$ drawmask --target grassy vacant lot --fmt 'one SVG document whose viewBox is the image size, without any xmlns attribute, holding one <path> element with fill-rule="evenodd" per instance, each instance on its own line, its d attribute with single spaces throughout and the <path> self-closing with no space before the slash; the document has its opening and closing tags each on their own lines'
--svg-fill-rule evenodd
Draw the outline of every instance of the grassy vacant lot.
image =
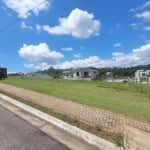
<svg viewBox="0 0 150 150">
<path fill-rule="evenodd" d="M 0 82 L 1 82 L 21 87 L 29 89 L 43 93 L 59 97 L 67 99 L 84 104 L 92 106 L 99 108 L 108 110 L 119 113 L 136 118 L 143 120 L 149 121 L 150 123 L 150 101 L 148 96 L 147 95 L 140 92 L 132 87 L 136 85 L 131 85 L 126 83 L 118 84 L 110 83 L 106 83 L 98 81 L 83 81 L 61 80 L 55 80 L 27 78 L 21 78 L 15 77 L 17 78 L 9 78 Z M 147 86 L 146 91 L 149 91 L 149 86 Z"/>
</svg>

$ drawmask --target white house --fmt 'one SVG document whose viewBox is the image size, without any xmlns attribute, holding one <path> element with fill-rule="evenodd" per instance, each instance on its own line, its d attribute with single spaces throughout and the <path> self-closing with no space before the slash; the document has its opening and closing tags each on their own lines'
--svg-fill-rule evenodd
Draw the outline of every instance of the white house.
<svg viewBox="0 0 150 150">
<path fill-rule="evenodd" d="M 63 71 L 63 75 L 64 79 L 91 79 L 89 80 L 99 79 L 99 69 L 91 67 L 89 67 L 85 68 L 71 69 Z"/>
<path fill-rule="evenodd" d="M 142 70 L 137 70 L 135 73 L 135 77 L 136 81 L 141 82 L 150 82 L 150 70 L 144 70 L 146 71 Z"/>
<path fill-rule="evenodd" d="M 106 81 L 108 82 L 112 82 L 113 80 L 113 73 L 111 72 L 106 72 Z"/>
</svg>

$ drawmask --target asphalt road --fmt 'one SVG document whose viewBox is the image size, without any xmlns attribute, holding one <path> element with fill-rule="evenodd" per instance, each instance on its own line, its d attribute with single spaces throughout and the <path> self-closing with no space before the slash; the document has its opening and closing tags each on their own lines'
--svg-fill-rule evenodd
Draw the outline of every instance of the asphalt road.
<svg viewBox="0 0 150 150">
<path fill-rule="evenodd" d="M 70 150 L 66 146 L 60 143 L 51 137 L 50 137 L 41 131 L 17 116 L 13 113 L 9 111 L 5 108 L 0 105 L 0 150 Z"/>
</svg>

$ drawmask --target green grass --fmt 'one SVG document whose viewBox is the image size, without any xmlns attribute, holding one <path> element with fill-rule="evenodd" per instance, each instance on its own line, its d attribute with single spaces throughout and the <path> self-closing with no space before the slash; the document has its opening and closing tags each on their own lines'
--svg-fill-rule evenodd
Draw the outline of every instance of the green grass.
<svg viewBox="0 0 150 150">
<path fill-rule="evenodd" d="M 147 95 L 149 98 L 150 100 L 150 84 L 146 83 L 142 84 L 144 83 L 136 83 L 132 82 L 124 83 L 120 82 L 122 83 L 117 83 L 113 82 L 115 83 L 107 82 L 100 82 L 99 85 L 99 87 L 112 88 L 120 90 L 124 90 L 128 91 L 137 92 Z"/>
<path fill-rule="evenodd" d="M 132 87 L 136 85 L 131 85 L 126 83 L 122 84 L 106 83 L 98 81 L 83 81 L 61 80 L 52 80 L 44 79 L 24 78 L 8 78 L 8 79 L 1 81 L 0 82 L 1 82 L 29 89 L 43 93 L 63 98 L 71 100 L 83 104 L 92 106 L 103 109 L 109 110 L 118 113 L 124 114 L 124 115 L 139 119 L 149 121 L 150 123 L 150 101 L 147 95 L 137 91 L 137 90 Z"/>
</svg>

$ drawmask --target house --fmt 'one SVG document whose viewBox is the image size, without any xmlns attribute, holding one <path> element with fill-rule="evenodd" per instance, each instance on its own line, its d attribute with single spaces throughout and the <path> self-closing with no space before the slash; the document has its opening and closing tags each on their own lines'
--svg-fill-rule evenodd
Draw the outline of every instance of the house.
<svg viewBox="0 0 150 150">
<path fill-rule="evenodd" d="M 135 78 L 137 82 L 150 82 L 150 70 L 144 70 L 146 71 L 142 70 L 137 70 L 135 73 Z"/>
<path fill-rule="evenodd" d="M 0 68 L 0 79 L 4 79 L 7 78 L 7 68 Z"/>
<path fill-rule="evenodd" d="M 25 76 L 29 77 L 38 78 L 43 78 L 47 79 L 48 78 L 53 78 L 51 77 L 47 74 L 39 73 L 40 72 L 35 72 L 33 73 L 29 73 Z"/>
<path fill-rule="evenodd" d="M 91 67 L 87 67 L 87 68 L 70 69 L 63 71 L 63 75 L 64 79 L 88 79 L 90 80 L 99 79 L 99 69 Z"/>
<path fill-rule="evenodd" d="M 113 80 L 113 73 L 111 72 L 106 72 L 106 81 L 108 82 L 112 82 Z"/>
</svg>

